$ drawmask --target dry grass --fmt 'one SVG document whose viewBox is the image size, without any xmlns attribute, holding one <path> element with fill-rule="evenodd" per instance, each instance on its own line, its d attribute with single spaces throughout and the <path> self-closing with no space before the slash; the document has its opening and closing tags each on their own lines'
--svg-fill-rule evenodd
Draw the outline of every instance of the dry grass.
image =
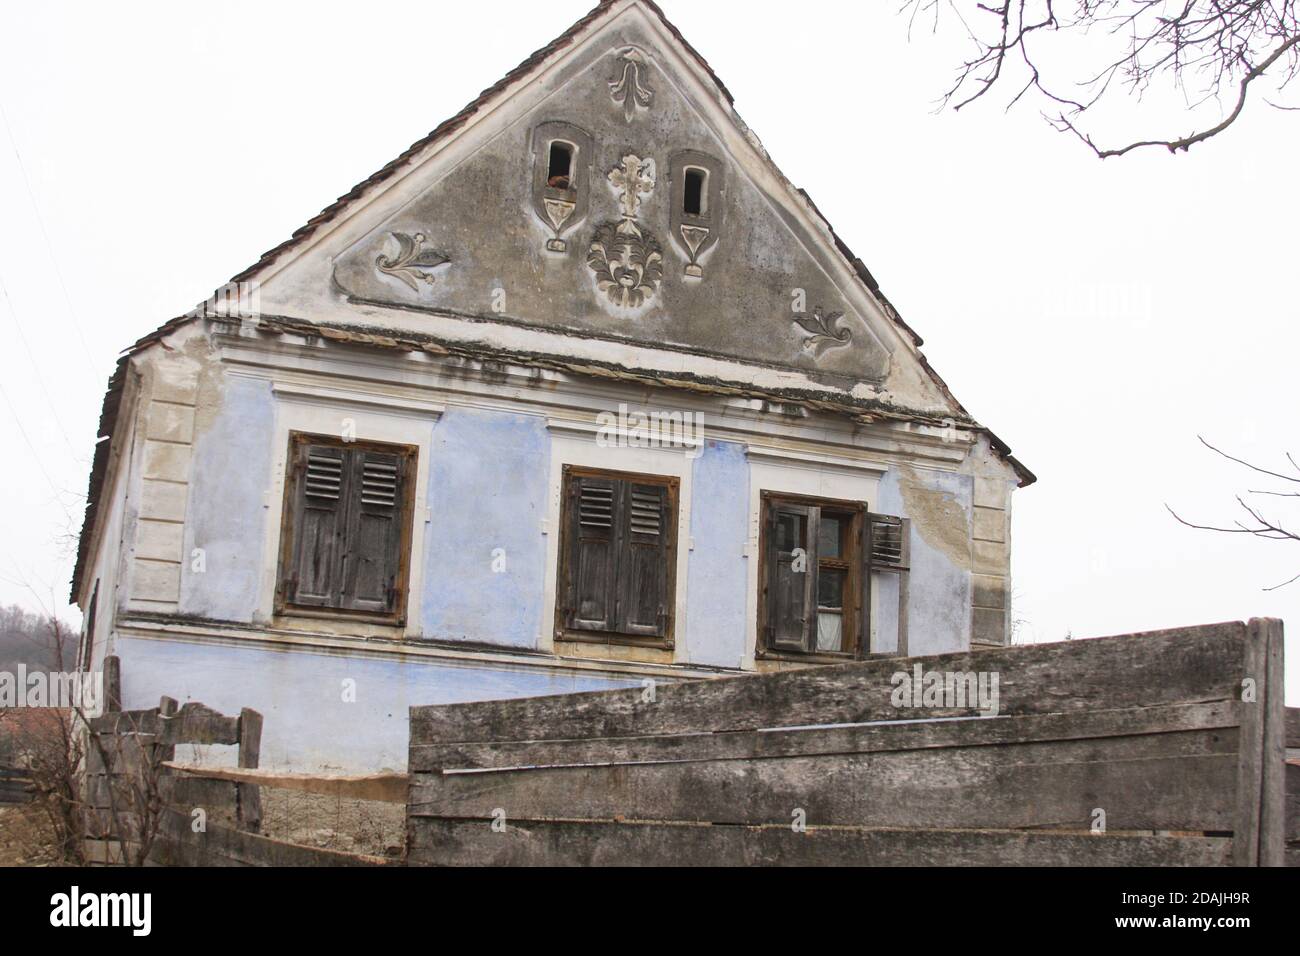
<svg viewBox="0 0 1300 956">
<path fill-rule="evenodd" d="M 24 804 L 0 807 L 0 867 L 46 867 L 59 865 L 59 854 L 57 848 L 57 840 L 50 826 L 49 817 L 33 802 Z"/>
<path fill-rule="evenodd" d="M 263 787 L 261 791 L 263 814 L 262 835 L 298 845 L 372 856 L 400 856 L 405 843 L 405 806 L 344 799 Z"/>
</svg>

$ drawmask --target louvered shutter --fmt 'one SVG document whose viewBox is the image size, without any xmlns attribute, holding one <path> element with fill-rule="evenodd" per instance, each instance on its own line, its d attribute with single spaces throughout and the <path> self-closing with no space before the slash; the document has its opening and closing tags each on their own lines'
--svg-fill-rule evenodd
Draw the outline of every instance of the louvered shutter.
<svg viewBox="0 0 1300 956">
<path fill-rule="evenodd" d="M 618 586 L 618 632 L 629 635 L 662 638 L 668 637 L 669 607 L 668 583 L 670 576 L 669 557 L 673 526 L 669 491 L 665 486 L 620 482 Z"/>
<path fill-rule="evenodd" d="M 295 441 L 293 473 L 295 491 L 292 503 L 292 548 L 287 577 L 282 585 L 286 603 L 307 607 L 336 607 L 342 587 L 341 547 L 347 510 L 347 497 L 349 484 L 348 455 L 343 449 Z"/>
<path fill-rule="evenodd" d="M 568 480 L 566 505 L 568 550 L 565 625 L 568 629 L 577 631 L 610 632 L 616 629 L 616 609 L 617 521 L 620 511 L 620 482 L 605 478 L 573 476 Z"/>
<path fill-rule="evenodd" d="M 894 649 L 900 656 L 907 656 L 907 618 L 909 598 L 908 581 L 910 570 L 910 519 L 868 513 L 865 518 L 863 536 L 863 566 L 862 597 L 861 648 L 871 648 L 872 621 L 876 612 L 871 603 L 873 577 L 880 575 L 892 575 L 898 577 L 897 642 Z"/>
<path fill-rule="evenodd" d="M 867 531 L 866 552 L 869 571 L 886 571 L 906 568 L 908 549 L 908 521 L 897 517 L 873 514 L 868 514 L 867 519 Z"/>
<path fill-rule="evenodd" d="M 773 502 L 768 508 L 766 626 L 768 646 L 778 650 L 811 651 L 815 646 L 815 602 L 817 591 L 817 556 L 813 545 L 817 540 L 818 508 Z"/>
<path fill-rule="evenodd" d="M 399 607 L 404 517 L 407 456 L 360 449 L 346 451 L 347 470 L 349 474 L 348 515 L 341 559 L 342 585 L 338 606 L 344 610 L 393 615 Z"/>
</svg>

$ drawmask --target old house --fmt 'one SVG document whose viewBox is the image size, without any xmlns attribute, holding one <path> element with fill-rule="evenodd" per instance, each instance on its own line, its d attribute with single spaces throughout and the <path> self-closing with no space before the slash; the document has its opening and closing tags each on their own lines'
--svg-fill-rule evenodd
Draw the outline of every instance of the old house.
<svg viewBox="0 0 1300 956">
<path fill-rule="evenodd" d="M 361 769 L 404 765 L 408 706 L 548 694 L 1002 644 L 1008 640 L 1009 518 L 1013 490 L 1035 479 L 952 395 L 921 353 L 921 341 L 809 199 L 776 169 L 711 69 L 649 0 L 608 0 L 463 110 L 303 227 L 195 313 L 170 321 L 125 352 L 107 394 L 72 594 L 85 613 L 84 667 L 113 652 L 122 659 L 127 707 L 185 695 L 231 713 L 250 706 L 266 714 L 263 764 Z"/>
</svg>

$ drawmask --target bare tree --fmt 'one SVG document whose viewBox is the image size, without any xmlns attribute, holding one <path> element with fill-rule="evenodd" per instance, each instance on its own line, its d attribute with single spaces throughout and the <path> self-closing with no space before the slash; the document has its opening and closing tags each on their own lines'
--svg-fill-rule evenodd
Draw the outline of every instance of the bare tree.
<svg viewBox="0 0 1300 956">
<path fill-rule="evenodd" d="M 929 23 L 935 31 L 948 19 L 959 23 L 974 44 L 971 56 L 963 62 L 942 103 L 959 110 L 999 87 L 1009 89 L 1009 108 L 1028 94 L 1042 104 L 1044 118 L 1059 131 L 1073 134 L 1103 159 L 1150 147 L 1182 152 L 1223 132 L 1236 122 L 1266 76 L 1276 92 L 1284 91 L 1300 70 L 1300 24 L 1297 20 L 1297 0 L 1046 0 L 905 0 L 902 10 L 910 13 L 912 24 Z M 1116 91 L 1138 98 L 1163 85 L 1184 96 L 1191 110 L 1215 99 L 1224 108 L 1222 120 L 1184 135 L 1147 138 L 1112 147 L 1099 145 L 1084 125 Z M 1068 61 L 1082 49 L 1088 50 L 1073 76 Z M 1264 100 L 1277 109 L 1300 109 L 1276 103 Z"/>
<path fill-rule="evenodd" d="M 83 851 L 83 817 L 80 790 L 80 769 L 85 753 L 81 721 L 73 709 L 52 707 L 12 711 L 7 714 L 12 731 L 13 746 L 31 778 L 34 802 L 47 821 L 55 843 L 54 849 L 62 862 L 77 865 L 85 863 Z M 55 616 L 49 615 L 44 618 L 45 648 L 52 665 L 49 673 L 56 675 L 69 672 L 71 662 L 64 657 L 75 643 L 69 640 L 65 627 Z"/>
<path fill-rule="evenodd" d="M 1228 534 L 1247 535 L 1266 540 L 1300 542 L 1300 532 L 1290 530 L 1279 520 L 1265 516 L 1263 506 L 1247 499 L 1245 495 L 1237 495 L 1236 500 L 1245 517 L 1235 520 L 1230 527 L 1198 524 L 1185 520 L 1172 509 L 1166 506 L 1175 519 L 1189 528 Z M 1202 444 L 1216 454 L 1257 474 L 1288 483 L 1283 490 L 1250 490 L 1245 494 L 1274 499 L 1300 499 L 1300 464 L 1293 455 L 1287 453 L 1286 458 L 1295 475 L 1263 468 L 1228 454 L 1200 437 Z M 1281 584 L 1264 590 L 1277 591 L 1300 580 L 1300 573 Z"/>
</svg>

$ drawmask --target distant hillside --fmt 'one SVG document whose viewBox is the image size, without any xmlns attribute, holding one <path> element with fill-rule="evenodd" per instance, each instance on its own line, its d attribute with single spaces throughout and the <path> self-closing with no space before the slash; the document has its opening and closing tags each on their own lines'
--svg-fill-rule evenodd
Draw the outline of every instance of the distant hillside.
<svg viewBox="0 0 1300 956">
<path fill-rule="evenodd" d="M 71 670 L 75 667 L 79 634 L 68 622 L 59 622 L 62 633 L 62 660 L 55 644 L 51 619 L 44 615 L 29 612 L 17 606 L 0 608 L 0 671 L 14 672 L 20 662 L 30 671 Z"/>
</svg>

